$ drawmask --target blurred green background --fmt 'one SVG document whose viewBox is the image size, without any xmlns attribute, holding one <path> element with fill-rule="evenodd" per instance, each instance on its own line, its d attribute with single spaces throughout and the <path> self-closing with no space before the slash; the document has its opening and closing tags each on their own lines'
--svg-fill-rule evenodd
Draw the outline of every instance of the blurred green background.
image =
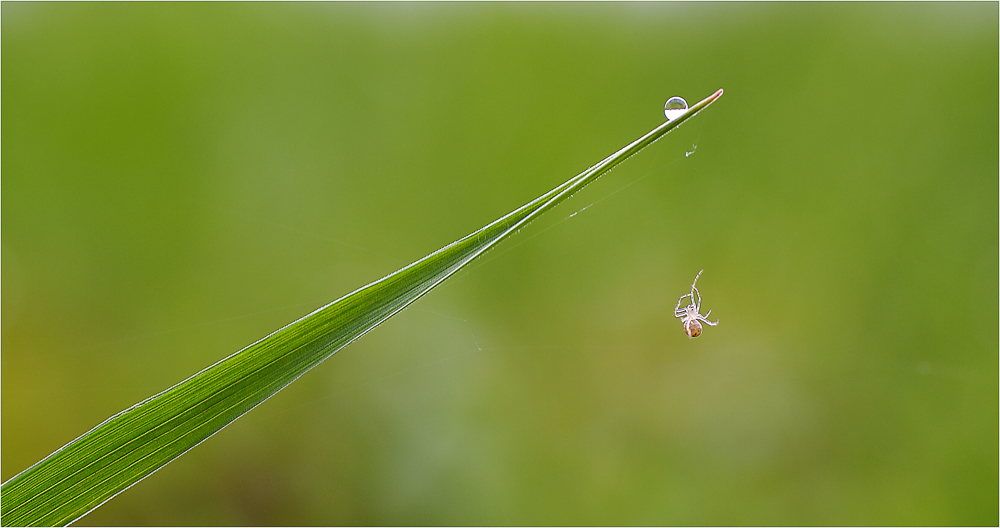
<svg viewBox="0 0 1000 528">
<path fill-rule="evenodd" d="M 662 104 L 674 94 L 695 102 L 722 87 L 725 95 L 705 112 L 507 241 L 436 290 L 211 439 L 82 519 L 81 525 L 550 524 L 997 525 L 998 509 L 998 3 L 738 4 L 276 4 L 2 3 L 2 477 L 4 481 L 114 413 L 171 385 L 292 320 L 469 233 L 564 181 L 662 122 Z M 701 268 L 704 304 L 722 323 L 689 340 L 671 310 Z"/>
</svg>

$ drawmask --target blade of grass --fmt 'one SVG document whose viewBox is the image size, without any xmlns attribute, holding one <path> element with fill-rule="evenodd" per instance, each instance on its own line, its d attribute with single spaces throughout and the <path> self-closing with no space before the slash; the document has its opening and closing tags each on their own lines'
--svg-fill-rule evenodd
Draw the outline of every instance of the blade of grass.
<svg viewBox="0 0 1000 528">
<path fill-rule="evenodd" d="M 4 526 L 63 525 L 71 523 L 192 448 L 412 302 L 515 231 L 672 130 L 720 97 L 722 89 L 672 120 L 665 123 L 561 185 L 481 229 L 381 279 L 359 289 L 282 328 L 170 388 L 115 415 L 4 483 L 0 489 L 0 521 Z"/>
</svg>

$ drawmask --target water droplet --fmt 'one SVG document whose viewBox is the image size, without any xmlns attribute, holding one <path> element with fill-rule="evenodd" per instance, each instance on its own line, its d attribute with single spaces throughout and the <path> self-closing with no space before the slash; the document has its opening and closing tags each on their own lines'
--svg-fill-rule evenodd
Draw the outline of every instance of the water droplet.
<svg viewBox="0 0 1000 528">
<path fill-rule="evenodd" d="M 667 99 L 664 108 L 664 114 L 668 121 L 675 119 L 686 112 L 688 108 L 688 104 L 683 98 L 676 96 Z"/>
</svg>

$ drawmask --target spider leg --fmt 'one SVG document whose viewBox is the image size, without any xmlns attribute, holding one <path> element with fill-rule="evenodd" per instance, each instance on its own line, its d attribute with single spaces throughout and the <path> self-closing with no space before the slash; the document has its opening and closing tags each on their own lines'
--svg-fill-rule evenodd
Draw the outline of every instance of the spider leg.
<svg viewBox="0 0 1000 528">
<path fill-rule="evenodd" d="M 674 312 L 675 313 L 675 317 L 682 317 L 686 315 L 687 311 L 687 309 L 680 306 L 681 301 L 679 300 Z M 680 299 L 683 299 L 683 295 L 682 298 Z"/>
<path fill-rule="evenodd" d="M 693 294 L 697 293 L 698 299 L 696 303 L 694 303 L 698 311 L 700 312 L 701 298 L 700 293 L 696 287 L 696 283 L 700 276 L 704 270 L 702 269 L 697 273 L 691 286 L 692 290 L 692 303 L 695 299 Z"/>
<path fill-rule="evenodd" d="M 715 326 L 717 325 L 719 321 L 712 322 L 706 318 L 707 314 L 704 316 L 698 313 L 697 318 L 700 320 L 706 323 L 711 326 Z"/>
</svg>

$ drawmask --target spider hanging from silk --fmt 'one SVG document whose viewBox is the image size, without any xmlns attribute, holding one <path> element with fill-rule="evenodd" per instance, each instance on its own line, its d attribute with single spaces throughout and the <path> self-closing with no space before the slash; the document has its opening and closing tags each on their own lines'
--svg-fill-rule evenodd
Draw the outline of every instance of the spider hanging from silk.
<svg viewBox="0 0 1000 528">
<path fill-rule="evenodd" d="M 683 295 L 679 299 L 675 309 L 675 317 L 682 319 L 683 327 L 686 334 L 691 338 L 697 337 L 702 334 L 703 329 L 701 321 L 711 326 L 716 326 L 719 321 L 712 322 L 707 318 L 711 311 L 710 309 L 705 315 L 700 314 L 701 300 L 700 292 L 695 285 L 703 270 L 700 270 L 696 276 L 691 286 L 691 292 Z M 682 309 L 681 304 L 686 297 L 690 297 L 690 304 Z"/>
</svg>

